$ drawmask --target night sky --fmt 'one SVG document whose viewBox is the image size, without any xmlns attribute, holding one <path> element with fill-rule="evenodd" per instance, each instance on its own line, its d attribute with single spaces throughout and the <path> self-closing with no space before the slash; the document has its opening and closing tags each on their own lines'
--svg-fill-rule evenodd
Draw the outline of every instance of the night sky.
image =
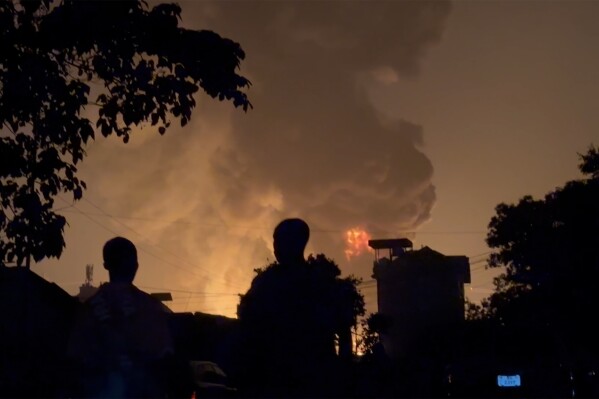
<svg viewBox="0 0 599 399">
<path fill-rule="evenodd" d="M 347 230 L 361 229 L 374 238 L 410 237 L 417 248 L 426 245 L 445 254 L 471 256 L 472 284 L 467 296 L 476 302 L 489 293 L 497 270 L 485 271 L 487 226 L 498 202 L 514 202 L 527 193 L 538 197 L 578 175 L 578 152 L 585 152 L 590 142 L 599 143 L 599 53 L 596 45 L 599 40 L 599 2 L 579 1 L 468 1 L 432 3 L 408 1 L 208 2 L 182 2 L 184 27 L 213 30 L 240 43 L 248 55 L 240 70 L 254 84 L 247 92 L 255 108 L 247 113 L 200 93 L 192 121 L 185 128 L 173 127 L 162 137 L 148 129 L 135 132 L 127 146 L 116 138 L 99 139 L 90 146 L 81 170 L 89 188 L 83 200 L 72 206 L 68 199 L 56 201 L 70 224 L 66 231 L 67 248 L 60 260 L 46 260 L 32 269 L 74 295 L 85 278 L 85 264 L 95 264 L 94 283 L 108 280 L 101 258 L 102 243 L 116 235 L 128 237 L 138 245 L 140 268 L 135 284 L 150 292 L 171 291 L 175 300 L 168 305 L 175 311 L 203 311 L 234 316 L 239 293 L 247 291 L 254 269 L 272 261 L 272 229 L 284 217 L 302 217 L 312 226 L 312 236 L 307 252 L 324 253 L 336 260 L 343 272 L 371 280 L 373 254 L 366 252 L 347 258 Z M 364 284 L 369 311 L 376 311 L 373 283 Z"/>
</svg>

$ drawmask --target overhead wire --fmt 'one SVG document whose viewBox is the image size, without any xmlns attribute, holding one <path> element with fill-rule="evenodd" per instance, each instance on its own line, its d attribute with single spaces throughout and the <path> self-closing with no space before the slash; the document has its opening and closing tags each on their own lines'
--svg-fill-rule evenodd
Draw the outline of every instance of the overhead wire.
<svg viewBox="0 0 599 399">
<path fill-rule="evenodd" d="M 262 230 L 270 230 L 270 227 L 258 226 L 253 226 L 231 225 L 222 223 L 218 224 L 201 222 L 175 221 L 169 221 L 153 218 L 149 218 L 118 216 L 110 214 L 88 199 L 83 199 L 88 203 L 99 211 L 99 213 L 87 212 L 81 210 L 71 203 L 59 197 L 62 200 L 69 206 L 57 209 L 57 211 L 68 212 L 75 212 L 80 214 L 99 226 L 116 235 L 119 234 L 91 217 L 92 216 L 106 217 L 110 218 L 123 227 L 145 239 L 145 236 L 119 220 L 120 219 L 147 221 L 161 221 L 175 224 L 176 223 L 233 229 Z M 401 234 L 476 234 L 485 233 L 484 231 L 406 231 Z M 187 300 L 187 304 L 194 303 L 190 299 L 195 295 L 214 295 L 235 296 L 239 294 L 235 293 L 205 293 L 182 290 L 171 290 L 169 291 L 189 293 L 189 297 L 180 300 Z M 168 265 L 188 272 L 198 276 L 200 276 L 191 270 L 169 262 L 146 250 L 139 248 L 144 252 Z M 376 280 L 368 280 L 359 283 L 358 289 L 365 289 L 376 288 Z M 311 229 L 311 232 L 318 233 L 340 233 L 345 231 L 343 230 L 319 229 Z M 192 265 L 185 259 L 159 245 L 154 245 L 163 251 L 182 260 L 187 264 Z M 488 251 L 468 257 L 471 259 L 490 254 L 493 251 Z M 474 272 L 486 269 L 486 265 L 472 268 L 470 272 Z M 485 262 L 486 258 L 470 262 L 470 266 L 480 263 Z M 193 266 L 210 274 L 213 273 L 205 268 L 194 265 Z M 230 282 L 226 283 L 220 281 L 219 283 L 231 286 Z M 479 286 L 470 289 L 486 289 Z M 200 300 L 210 299 L 207 297 L 194 299 Z"/>
<path fill-rule="evenodd" d="M 213 272 L 201 266 L 192 264 L 186 259 L 175 253 L 154 242 L 146 236 L 140 233 L 134 229 L 115 218 L 110 215 L 97 205 L 88 199 L 84 198 L 82 199 L 107 216 L 111 218 L 117 223 L 127 229 L 136 234 L 147 241 L 152 242 L 153 246 L 172 256 L 181 260 L 190 266 L 197 268 L 204 271 L 208 274 L 212 274 Z M 239 286 L 228 282 L 224 285 L 233 286 L 239 289 L 243 289 Z"/>
<path fill-rule="evenodd" d="M 96 213 L 92 215 L 108 217 L 112 219 L 119 224 L 141 237 L 146 237 L 134 229 L 118 220 L 119 219 L 131 219 L 151 221 L 155 221 L 159 219 L 146 218 L 124 217 L 115 216 L 110 214 L 88 199 L 83 199 L 92 206 L 100 211 L 100 213 Z M 219 224 L 193 223 L 189 222 L 189 224 L 195 224 L 208 225 L 212 227 L 225 227 L 244 228 L 251 229 L 249 228 L 265 229 L 265 227 L 247 226 L 234 226 L 223 224 L 217 225 Z M 158 248 L 178 258 L 191 265 L 187 260 L 172 252 L 156 244 Z M 70 206 L 80 213 L 88 216 L 93 214 L 89 212 L 84 212 L 75 207 L 72 203 Z M 320 232 L 341 232 L 341 230 L 322 230 L 314 229 L 311 231 Z M 482 253 L 471 256 L 470 258 L 474 258 L 486 255 L 493 251 L 487 251 Z M 453 233 L 460 234 L 464 232 L 454 231 L 452 232 L 427 232 L 430 233 L 445 233 L 449 234 Z M 481 259 L 470 263 L 471 265 L 486 261 L 483 259 Z M 210 273 L 212 273 L 206 269 L 199 266 L 200 269 Z M 470 272 L 479 270 L 481 268 L 473 268 Z M 177 223 L 181 221 L 176 221 L 172 223 Z M 240 289 L 242 287 L 236 287 Z"/>
<path fill-rule="evenodd" d="M 192 274 L 196 276 L 205 278 L 207 276 L 202 276 L 189 269 L 180 266 L 167 260 L 162 258 L 157 255 L 152 253 L 147 250 L 142 246 L 140 246 L 139 250 L 164 263 L 165 264 L 187 272 Z M 84 212 L 79 210 L 80 209 L 73 205 L 73 209 L 77 210 L 80 214 L 99 226 L 116 236 L 120 236 L 121 235 L 103 224 L 97 221 Z M 68 203 L 68 201 L 59 196 L 56 197 Z M 223 284 L 227 285 L 224 282 L 214 281 Z"/>
<path fill-rule="evenodd" d="M 165 287 L 159 287 L 142 285 L 138 285 L 138 287 L 146 289 L 159 290 L 172 292 L 176 292 L 189 294 L 202 295 L 227 296 L 236 296 L 239 294 L 233 293 L 220 293 L 200 291 L 187 290 L 167 288 Z"/>
<path fill-rule="evenodd" d="M 199 226 L 226 228 L 231 229 L 260 230 L 264 230 L 268 231 L 272 230 L 272 226 L 243 225 L 220 223 L 214 223 L 191 221 L 171 220 L 143 217 L 137 217 L 117 215 L 110 214 L 106 212 L 84 212 L 92 216 L 109 217 L 115 219 L 136 220 L 150 222 L 159 222 L 171 224 L 200 225 Z M 419 234 L 459 234 L 479 234 L 486 233 L 486 231 L 471 231 L 465 230 L 461 231 L 458 230 L 454 231 L 402 231 L 398 234 L 406 235 Z M 310 233 L 345 233 L 347 230 L 333 229 L 327 229 L 311 228 Z M 375 230 L 377 229 L 371 231 L 371 233 L 383 232 L 384 233 L 392 233 L 385 230 Z M 69 210 L 66 212 L 75 212 L 70 210 Z"/>
</svg>

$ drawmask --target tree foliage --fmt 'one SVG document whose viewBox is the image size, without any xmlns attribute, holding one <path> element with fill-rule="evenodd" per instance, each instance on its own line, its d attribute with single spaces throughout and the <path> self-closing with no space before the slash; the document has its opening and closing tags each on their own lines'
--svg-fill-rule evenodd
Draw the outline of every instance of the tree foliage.
<svg viewBox="0 0 599 399">
<path fill-rule="evenodd" d="M 599 147 L 591 145 L 588 150 L 586 154 L 579 154 L 580 160 L 579 168 L 582 173 L 586 175 L 590 175 L 594 179 L 599 179 Z"/>
<path fill-rule="evenodd" d="M 596 287 L 599 276 L 599 177 L 598 173 L 599 151 L 592 144 L 587 153 L 582 155 L 579 167 L 585 178 L 571 181 L 549 193 L 542 199 L 534 199 L 530 196 L 525 196 L 516 204 L 499 204 L 489 226 L 487 244 L 498 251 L 490 256 L 490 266 L 506 266 L 506 273 L 495 279 L 495 292 L 483 304 L 483 309 L 472 309 L 470 318 L 491 317 L 505 325 L 520 326 L 540 326 L 557 339 L 573 347 L 589 343 L 597 332 L 592 316 L 599 305 L 599 294 Z"/>
<path fill-rule="evenodd" d="M 357 344 L 358 350 L 364 356 L 368 357 L 374 355 L 376 350 L 377 345 L 381 345 L 381 334 L 386 332 L 392 326 L 392 321 L 385 315 L 377 312 L 369 314 L 368 317 L 361 318 L 360 322 L 361 332 L 361 338 L 359 339 Z"/>
<path fill-rule="evenodd" d="M 55 197 L 60 193 L 71 193 L 74 200 L 80 199 L 86 186 L 77 176 L 77 165 L 85 157 L 85 147 L 98 131 L 104 136 L 115 134 L 127 143 L 134 127 L 151 126 L 163 135 L 174 119 L 186 126 L 196 103 L 194 96 L 199 88 L 217 100 L 228 100 L 245 110 L 251 106 L 243 90 L 250 82 L 236 72 L 244 55 L 240 45 L 213 32 L 180 28 L 181 10 L 177 4 L 161 4 L 150 8 L 144 1 L 4 0 L 0 2 L 0 209 L 0 262 L 28 263 L 31 256 L 36 262 L 46 257 L 59 257 L 64 247 L 63 230 L 67 220 L 53 211 Z M 96 106 L 97 116 L 91 118 L 90 105 Z"/>
<path fill-rule="evenodd" d="M 306 278 L 302 280 L 318 286 L 322 290 L 315 290 L 310 287 L 299 287 L 299 291 L 303 289 L 305 298 L 313 297 L 317 301 L 325 301 L 312 303 L 306 300 L 304 304 L 308 312 L 312 312 L 316 306 L 325 306 L 332 307 L 334 316 L 337 321 L 338 327 L 351 326 L 356 326 L 359 318 L 365 314 L 365 300 L 358 287 L 361 282 L 359 278 L 352 275 L 341 277 L 341 271 L 336 263 L 323 254 L 311 255 L 306 259 L 305 269 L 308 273 Z M 253 288 L 246 295 L 242 295 L 240 299 L 240 310 L 244 309 L 250 301 L 255 301 L 255 293 L 256 289 L 262 292 L 261 297 L 267 302 L 276 301 L 278 292 L 276 288 L 282 275 L 288 274 L 276 261 L 264 267 L 254 269 L 256 276 L 252 285 Z"/>
<path fill-rule="evenodd" d="M 240 323 L 242 342 L 238 357 L 241 361 L 237 377 L 239 386 L 246 396 L 256 397 L 273 395 L 278 396 L 314 397 L 314 395 L 330 396 L 330 391 L 341 389 L 339 360 L 351 355 L 351 329 L 356 326 L 358 317 L 364 314 L 364 299 L 357 287 L 360 280 L 352 276 L 342 278 L 340 269 L 334 261 L 320 254 L 315 256 L 310 255 L 305 262 L 272 263 L 263 268 L 255 269 L 256 274 L 248 291 L 241 295 L 237 313 Z M 337 356 L 334 343 L 338 343 Z"/>
</svg>

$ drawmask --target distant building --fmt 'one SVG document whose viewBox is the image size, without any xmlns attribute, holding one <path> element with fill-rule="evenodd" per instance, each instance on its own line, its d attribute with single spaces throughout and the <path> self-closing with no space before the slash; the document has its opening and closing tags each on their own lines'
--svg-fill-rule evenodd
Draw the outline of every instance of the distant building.
<svg viewBox="0 0 599 399">
<path fill-rule="evenodd" d="M 84 302 L 96 293 L 98 289 L 98 287 L 93 286 L 93 265 L 89 264 L 86 267 L 86 277 L 85 281 L 79 288 L 79 294 L 76 296 L 80 302 Z"/>
<path fill-rule="evenodd" d="M 387 354 L 393 358 L 418 356 L 433 342 L 438 342 L 439 338 L 448 337 L 456 326 L 461 325 L 464 320 L 464 284 L 470 283 L 469 259 L 465 256 L 447 256 L 426 247 L 414 251 L 412 242 L 407 239 L 382 239 L 369 241 L 369 246 L 375 250 L 375 258 L 372 277 L 377 280 L 377 291 L 378 311 L 388 319 L 390 325 L 380 338 Z"/>
</svg>

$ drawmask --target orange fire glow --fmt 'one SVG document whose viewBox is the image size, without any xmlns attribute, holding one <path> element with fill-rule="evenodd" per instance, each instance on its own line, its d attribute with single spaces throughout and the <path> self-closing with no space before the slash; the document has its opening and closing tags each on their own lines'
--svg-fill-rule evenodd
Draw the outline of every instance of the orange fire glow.
<svg viewBox="0 0 599 399">
<path fill-rule="evenodd" d="M 368 241 L 371 237 L 368 232 L 363 229 L 359 227 L 355 227 L 350 229 L 345 232 L 346 238 L 346 245 L 345 254 L 347 259 L 349 260 L 353 257 L 359 256 L 361 254 L 366 251 L 371 252 L 373 251 L 368 245 Z"/>
</svg>

